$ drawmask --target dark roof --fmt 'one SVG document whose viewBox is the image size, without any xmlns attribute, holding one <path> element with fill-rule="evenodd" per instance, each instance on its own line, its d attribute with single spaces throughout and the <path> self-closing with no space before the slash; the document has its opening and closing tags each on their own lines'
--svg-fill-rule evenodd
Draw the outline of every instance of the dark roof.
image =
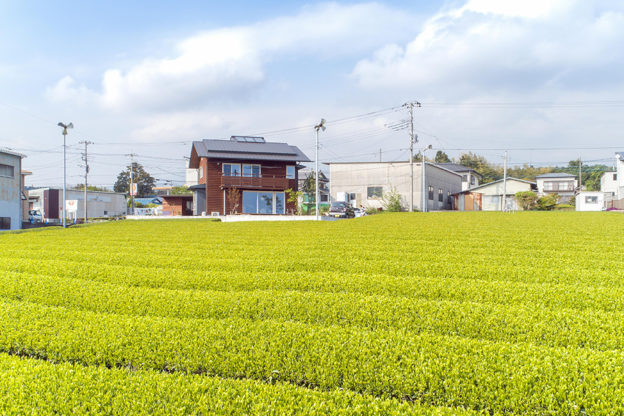
<svg viewBox="0 0 624 416">
<path fill-rule="evenodd" d="M 536 179 L 539 178 L 559 178 L 576 177 L 576 175 L 562 172 L 551 172 L 553 173 L 549 173 L 538 175 L 537 174 Z"/>
<path fill-rule="evenodd" d="M 310 162 L 310 159 L 298 148 L 285 143 L 269 142 L 244 142 L 232 140 L 204 139 L 203 141 L 193 141 L 193 147 L 196 151 L 199 158 L 228 159 L 259 160 L 285 161 L 292 162 Z"/>
<path fill-rule="evenodd" d="M 454 194 L 467 193 L 473 192 L 478 189 L 486 187 L 496 183 L 503 182 L 504 180 L 505 179 L 500 179 L 495 181 L 494 181 L 479 185 L 479 186 L 472 188 L 469 189 L 464 191 L 458 192 Z M 536 184 L 537 183 L 529 181 L 513 177 L 507 177 L 506 181 L 514 181 L 519 182 L 526 183 L 535 188 Z"/>
<path fill-rule="evenodd" d="M 482 176 L 480 174 L 473 169 L 460 164 L 449 162 L 445 162 L 443 163 L 437 163 L 435 164 L 439 166 L 455 172 L 473 172 L 480 176 Z"/>
</svg>

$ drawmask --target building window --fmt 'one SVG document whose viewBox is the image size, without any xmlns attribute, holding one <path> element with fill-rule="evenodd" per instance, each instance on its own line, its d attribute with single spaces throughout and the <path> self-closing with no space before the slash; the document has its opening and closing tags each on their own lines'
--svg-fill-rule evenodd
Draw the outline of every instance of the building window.
<svg viewBox="0 0 624 416">
<path fill-rule="evenodd" d="M 286 166 L 286 178 L 289 179 L 295 179 L 296 173 L 295 166 Z"/>
<path fill-rule="evenodd" d="M 467 175 L 462 175 L 462 182 L 467 182 Z"/>
<path fill-rule="evenodd" d="M 383 187 L 379 186 L 374 186 L 372 187 L 367 187 L 367 198 L 370 199 L 378 199 L 382 198 L 383 194 Z"/>
<path fill-rule="evenodd" d="M 613 176 L 613 180 L 616 181 L 617 179 L 617 173 L 614 173 Z"/>
<path fill-rule="evenodd" d="M 433 201 L 434 197 L 434 187 L 430 185 L 429 187 L 428 185 L 428 199 L 432 201 Z"/>
<path fill-rule="evenodd" d="M 329 196 L 326 194 L 321 194 L 320 197 L 320 202 L 328 202 L 329 200 Z"/>
<path fill-rule="evenodd" d="M 444 200 L 444 193 L 442 189 L 439 189 L 438 192 L 438 200 L 439 202 L 443 202 Z"/>
<path fill-rule="evenodd" d="M 241 166 L 240 164 L 236 164 L 224 163 L 222 169 L 223 176 L 241 176 Z"/>
<path fill-rule="evenodd" d="M 0 164 L 0 176 L 5 177 L 14 178 L 14 167 L 10 165 Z"/>
<path fill-rule="evenodd" d="M 9 217 L 0 217 L 0 229 L 3 230 L 10 230 L 11 228 L 11 218 Z"/>
<path fill-rule="evenodd" d="M 451 191 L 447 191 L 447 203 L 450 205 L 452 205 L 452 198 L 450 192 Z"/>
<path fill-rule="evenodd" d="M 285 214 L 285 196 L 283 192 L 265 192 L 243 191 L 243 203 L 242 207 L 243 213 L 256 214 Z"/>
<path fill-rule="evenodd" d="M 354 193 L 349 193 L 349 201 L 353 201 L 356 200 L 356 194 Z"/>
<path fill-rule="evenodd" d="M 203 166 L 200 166 L 199 171 L 199 175 L 200 179 L 204 177 L 204 171 Z"/>
<path fill-rule="evenodd" d="M 242 172 L 244 177 L 260 177 L 261 175 L 261 166 L 259 165 L 245 164 L 244 163 Z"/>
<path fill-rule="evenodd" d="M 573 191 L 574 189 L 574 182 L 572 181 L 545 181 L 544 184 L 544 190 L 547 191 Z"/>
<path fill-rule="evenodd" d="M 472 174 L 470 177 L 470 183 L 471 185 L 475 185 L 475 178 Z"/>
<path fill-rule="evenodd" d="M 585 203 L 590 204 L 597 204 L 598 202 L 598 197 L 596 196 L 586 196 L 585 199 Z"/>
</svg>

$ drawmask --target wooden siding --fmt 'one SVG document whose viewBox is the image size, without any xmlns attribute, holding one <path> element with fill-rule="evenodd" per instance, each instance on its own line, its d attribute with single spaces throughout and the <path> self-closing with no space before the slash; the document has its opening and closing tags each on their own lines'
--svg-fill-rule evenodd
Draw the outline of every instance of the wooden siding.
<svg viewBox="0 0 624 416">
<path fill-rule="evenodd" d="M 206 212 L 209 216 L 213 211 L 222 214 L 228 214 L 232 207 L 227 202 L 227 188 L 234 187 L 240 190 L 240 199 L 238 205 L 238 213 L 242 211 L 242 190 L 248 190 L 259 191 L 263 190 L 277 192 L 289 189 L 298 190 L 297 169 L 294 179 L 286 179 L 286 166 L 296 166 L 295 162 L 256 161 L 242 160 L 218 160 L 202 158 L 199 166 L 204 166 L 204 177 L 199 179 L 200 183 L 206 185 Z M 261 164 L 261 178 L 243 177 L 222 177 L 222 163 Z M 286 212 L 290 213 L 295 211 L 295 203 L 286 202 Z M 245 181 L 249 181 L 249 187 Z"/>
</svg>

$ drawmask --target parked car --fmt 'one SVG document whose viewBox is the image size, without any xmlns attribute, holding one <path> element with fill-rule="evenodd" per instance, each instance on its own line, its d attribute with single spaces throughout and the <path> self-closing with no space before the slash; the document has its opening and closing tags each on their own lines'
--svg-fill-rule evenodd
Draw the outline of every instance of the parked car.
<svg viewBox="0 0 624 416">
<path fill-rule="evenodd" d="M 345 202 L 339 201 L 337 202 L 332 202 L 329 210 L 327 215 L 332 217 L 341 218 L 353 218 L 355 215 L 353 208 Z"/>
<path fill-rule="evenodd" d="M 352 211 L 354 211 L 354 216 L 357 217 L 361 217 L 366 215 L 366 211 L 364 209 L 360 208 L 356 208 Z"/>
<path fill-rule="evenodd" d="M 33 224 L 42 222 L 43 220 L 42 214 L 41 211 L 37 210 L 29 210 L 29 222 Z"/>
</svg>

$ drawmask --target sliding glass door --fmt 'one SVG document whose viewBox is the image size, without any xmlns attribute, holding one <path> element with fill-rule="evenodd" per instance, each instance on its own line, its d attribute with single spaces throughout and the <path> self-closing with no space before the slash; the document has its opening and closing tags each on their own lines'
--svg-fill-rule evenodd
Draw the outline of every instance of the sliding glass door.
<svg viewBox="0 0 624 416">
<path fill-rule="evenodd" d="M 256 214 L 285 214 L 285 196 L 284 192 L 267 192 L 243 191 L 243 213 Z"/>
</svg>

